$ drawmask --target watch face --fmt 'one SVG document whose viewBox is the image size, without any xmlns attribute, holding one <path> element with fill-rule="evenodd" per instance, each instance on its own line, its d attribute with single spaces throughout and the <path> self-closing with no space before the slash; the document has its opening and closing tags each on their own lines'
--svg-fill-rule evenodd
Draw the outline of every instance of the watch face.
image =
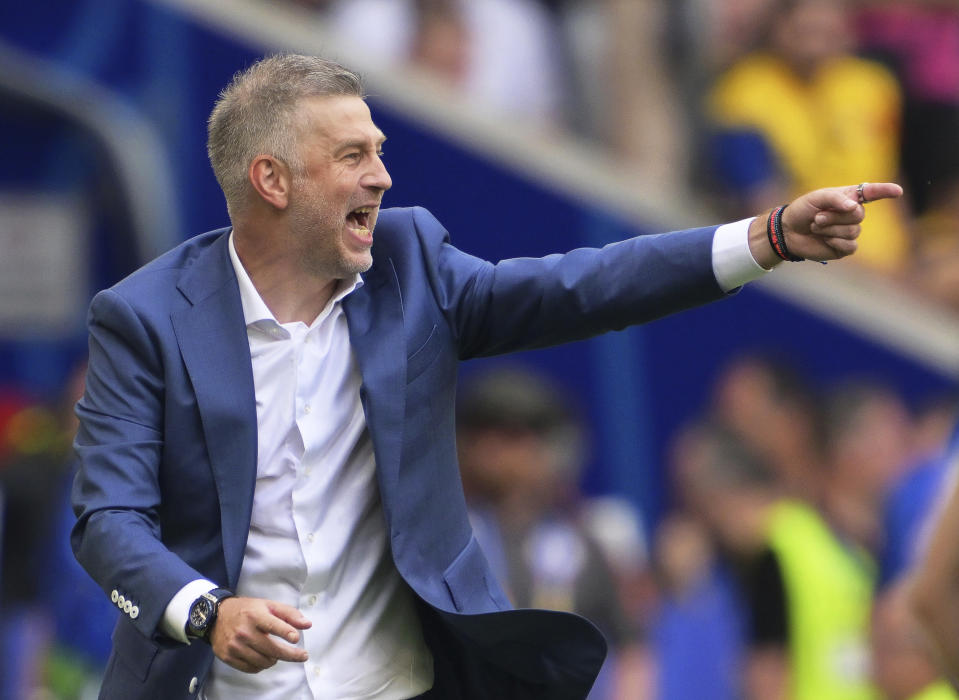
<svg viewBox="0 0 959 700">
<path fill-rule="evenodd" d="M 197 630 L 204 630 L 210 618 L 214 604 L 205 598 L 201 597 L 192 606 L 190 612 L 190 626 Z"/>
</svg>

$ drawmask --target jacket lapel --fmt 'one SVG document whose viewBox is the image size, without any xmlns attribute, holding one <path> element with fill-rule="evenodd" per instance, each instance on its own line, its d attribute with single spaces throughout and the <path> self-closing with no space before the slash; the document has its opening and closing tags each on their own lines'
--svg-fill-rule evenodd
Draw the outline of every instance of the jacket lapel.
<svg viewBox="0 0 959 700">
<path fill-rule="evenodd" d="M 403 441 L 403 417 L 405 413 L 406 347 L 403 330 L 403 312 L 399 286 L 391 260 L 379 260 L 370 271 L 363 275 L 364 285 L 345 298 L 342 305 L 348 322 L 351 345 L 362 377 L 360 396 L 372 441 L 382 502 L 388 526 L 392 522 L 393 500 L 397 492 L 396 487 Z"/>
<path fill-rule="evenodd" d="M 193 306 L 175 313 L 171 317 L 183 360 L 194 389 L 217 492 L 221 517 L 222 542 L 229 587 L 234 587 L 238 579 L 249 527 L 256 473 L 257 437 L 257 421 L 252 369 L 246 330 L 238 288 L 228 251 L 228 235 L 224 234 L 199 255 L 195 263 L 183 273 L 178 286 Z"/>
</svg>

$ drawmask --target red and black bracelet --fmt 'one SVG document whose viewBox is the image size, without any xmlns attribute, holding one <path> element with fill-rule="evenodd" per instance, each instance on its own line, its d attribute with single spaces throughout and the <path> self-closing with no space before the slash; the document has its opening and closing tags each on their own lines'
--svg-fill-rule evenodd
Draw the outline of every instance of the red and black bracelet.
<svg viewBox="0 0 959 700">
<path fill-rule="evenodd" d="M 802 261 L 805 259 L 795 255 L 790 252 L 786 245 L 785 237 L 782 226 L 782 216 L 787 205 L 782 205 L 770 213 L 767 222 L 767 237 L 772 248 L 778 257 L 785 261 L 796 262 Z"/>
</svg>

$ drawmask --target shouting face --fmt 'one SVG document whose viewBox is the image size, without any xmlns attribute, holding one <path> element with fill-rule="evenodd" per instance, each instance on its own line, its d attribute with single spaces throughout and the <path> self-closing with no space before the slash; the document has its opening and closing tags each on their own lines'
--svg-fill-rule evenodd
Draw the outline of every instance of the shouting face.
<svg viewBox="0 0 959 700">
<path fill-rule="evenodd" d="M 288 210 L 290 235 L 302 263 L 311 274 L 334 279 L 346 278 L 367 270 L 372 263 L 371 250 L 374 228 L 383 194 L 393 184 L 381 158 L 385 136 L 373 123 L 368 106 L 361 98 L 352 96 L 306 98 L 300 107 L 299 142 L 302 170 L 293 174 Z"/>
</svg>

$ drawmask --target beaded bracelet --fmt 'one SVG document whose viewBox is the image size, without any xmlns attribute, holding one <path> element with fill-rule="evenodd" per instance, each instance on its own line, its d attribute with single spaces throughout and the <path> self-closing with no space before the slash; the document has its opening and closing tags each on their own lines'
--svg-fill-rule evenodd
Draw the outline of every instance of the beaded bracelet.
<svg viewBox="0 0 959 700">
<path fill-rule="evenodd" d="M 791 253 L 786 246 L 785 236 L 782 227 L 782 215 L 787 205 L 782 205 L 770 213 L 767 223 L 767 237 L 771 246 L 778 257 L 786 261 L 797 262 L 802 261 L 805 259 Z"/>
</svg>

